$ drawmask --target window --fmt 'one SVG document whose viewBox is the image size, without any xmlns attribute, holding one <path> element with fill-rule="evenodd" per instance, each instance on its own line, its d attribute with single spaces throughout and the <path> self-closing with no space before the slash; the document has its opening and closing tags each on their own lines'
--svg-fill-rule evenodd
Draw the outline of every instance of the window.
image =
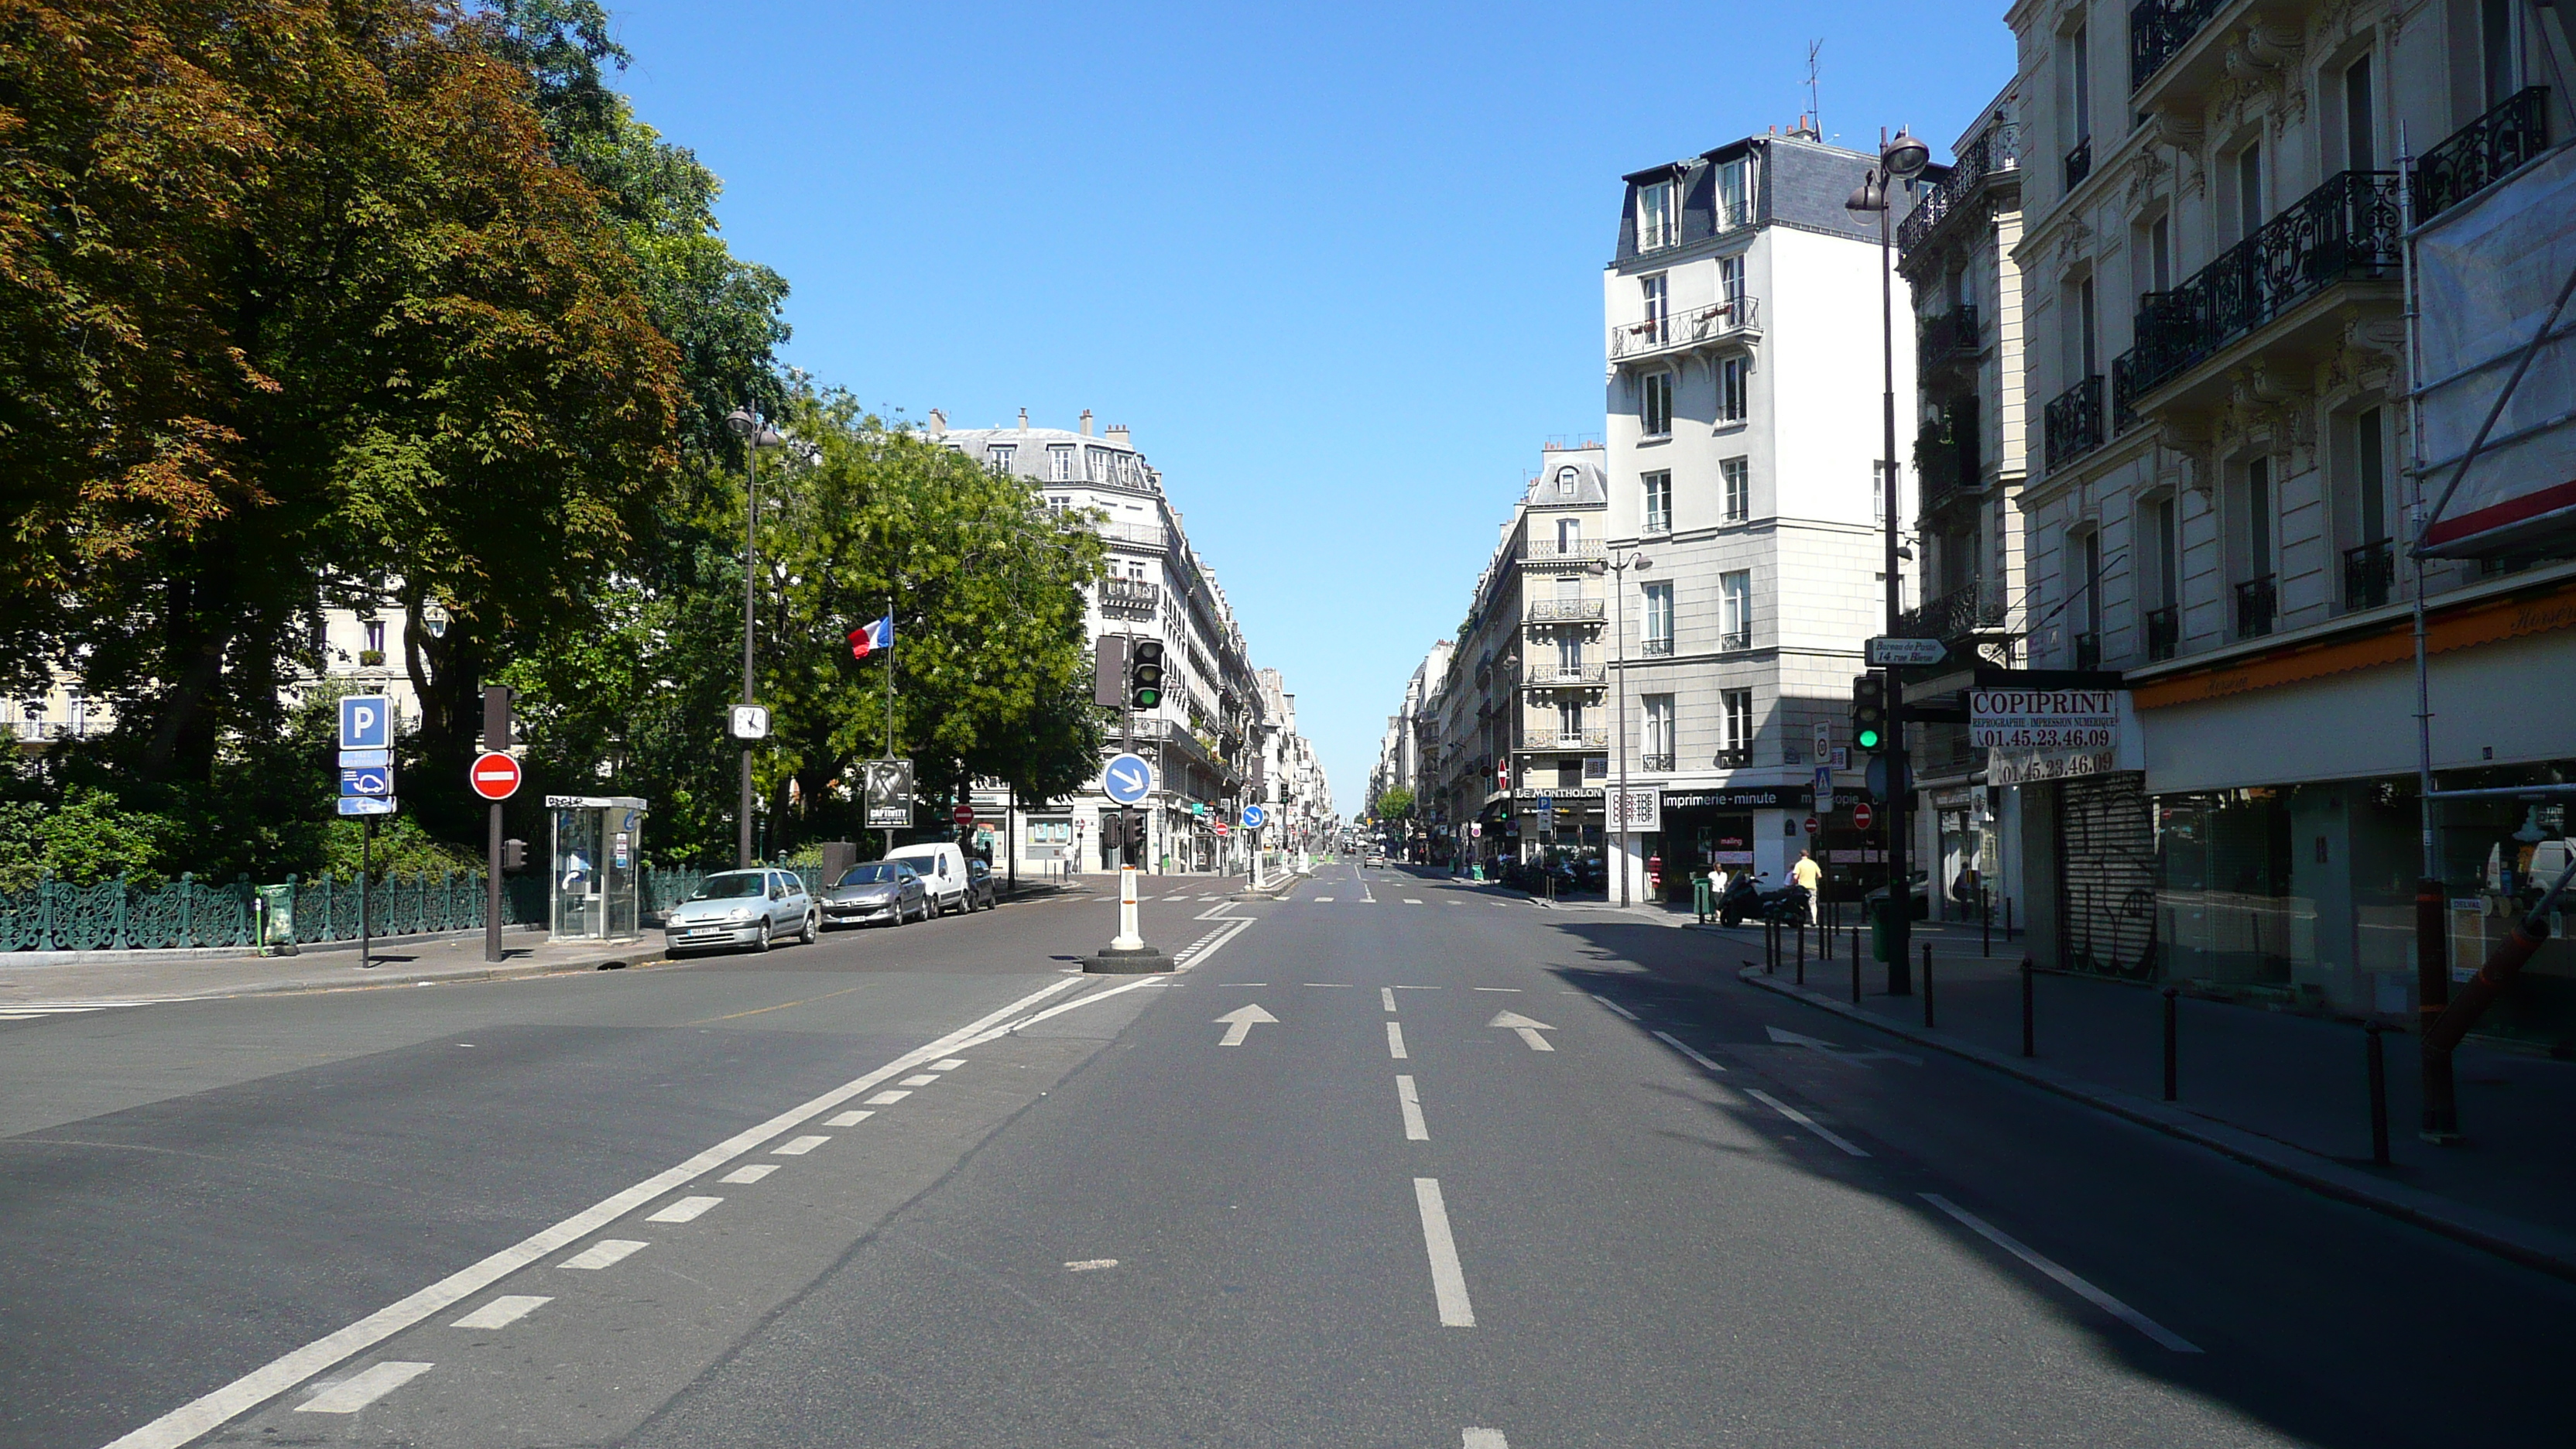
<svg viewBox="0 0 2576 1449">
<path fill-rule="evenodd" d="M 1722 764 L 1739 767 L 1750 764 L 1753 744 L 1753 710 L 1752 691 L 1748 689 L 1729 689 L 1720 691 L 1724 724 Z"/>
<path fill-rule="evenodd" d="M 2364 54 L 2345 69 L 2343 80 L 2345 163 L 2348 169 L 2366 171 L 2376 169 L 2375 100 L 2370 56 Z"/>
<path fill-rule="evenodd" d="M 1730 317 L 1740 323 L 1741 304 L 1746 293 L 1744 259 L 1741 255 L 1721 258 L 1718 263 L 1718 289 L 1720 301 L 1729 309 Z"/>
<path fill-rule="evenodd" d="M 1570 630 L 1560 632 L 1557 639 L 1557 668 L 1561 674 L 1578 674 L 1582 666 L 1582 640 L 1579 633 Z"/>
<path fill-rule="evenodd" d="M 1749 459 L 1742 457 L 1721 460 L 1722 501 L 1725 521 L 1742 522 L 1749 518 Z"/>
<path fill-rule="evenodd" d="M 2389 536 L 2387 481 L 2387 442 L 2385 410 L 2372 406 L 2338 422 L 2334 509 L 2342 549 L 2344 605 L 2347 609 L 2375 608 L 2390 601 L 2394 591 L 2395 555 Z"/>
<path fill-rule="evenodd" d="M 2071 122 L 2072 141 L 2079 144 L 2090 140 L 2091 122 L 2089 39 L 2089 27 L 2079 27 L 2067 40 L 2071 63 L 2069 72 L 2068 111 Z"/>
<path fill-rule="evenodd" d="M 1558 469 L 1555 476 L 1556 497 L 1563 500 L 1574 500 L 1579 494 L 1580 470 L 1573 466 L 1566 466 Z"/>
<path fill-rule="evenodd" d="M 2263 222 L 2262 152 L 2259 140 L 2247 144 L 2234 159 L 2235 193 L 2239 237 L 2251 236 Z"/>
<path fill-rule="evenodd" d="M 1016 450 L 1012 445 L 992 445 L 987 448 L 988 462 L 995 468 L 1006 472 L 1011 470 Z"/>
<path fill-rule="evenodd" d="M 1656 582 L 1642 585 L 1643 604 L 1642 633 L 1644 652 L 1648 655 L 1670 655 L 1673 651 L 1674 625 L 1674 586 L 1669 582 Z"/>
<path fill-rule="evenodd" d="M 1668 180 L 1640 186 L 1638 196 L 1638 251 L 1651 251 L 1674 245 L 1678 240 L 1677 188 L 1673 181 Z"/>
<path fill-rule="evenodd" d="M 1573 555 L 1581 550 L 1581 520 L 1577 518 L 1559 518 L 1557 522 L 1557 548 L 1560 555 Z"/>
<path fill-rule="evenodd" d="M 1741 357 L 1727 357 L 1719 362 L 1716 370 L 1717 398 L 1716 417 L 1721 422 L 1743 421 L 1747 415 L 1747 360 Z"/>
<path fill-rule="evenodd" d="M 1582 706 L 1579 700 L 1565 699 L 1557 703 L 1557 728 L 1560 741 L 1579 742 L 1582 734 Z"/>
<path fill-rule="evenodd" d="M 1871 493 L 1873 521 L 1883 525 L 1886 519 L 1889 496 L 1897 479 L 1891 479 L 1891 466 L 1885 459 L 1873 462 L 1873 477 Z"/>
<path fill-rule="evenodd" d="M 2150 265 L 2149 285 L 2160 293 L 2171 289 L 2171 276 L 2172 252 L 2169 214 L 2158 216 L 2149 227 Z"/>
<path fill-rule="evenodd" d="M 1068 482 L 1074 480 L 1074 450 L 1071 446 L 1052 445 L 1048 448 L 1049 462 L 1049 481 Z"/>
<path fill-rule="evenodd" d="M 2480 0 L 2480 29 L 2484 90 L 2484 109 L 2492 109 L 2516 92 L 2516 21 L 2514 0 Z"/>
<path fill-rule="evenodd" d="M 2102 567 L 2099 530 L 2088 530 L 2072 541 L 2077 562 L 2078 590 L 2068 612 L 2070 625 L 2080 634 L 2099 635 L 2101 624 L 2100 590 Z"/>
<path fill-rule="evenodd" d="M 1642 695 L 1642 769 L 1672 771 L 1676 751 L 1675 696 L 1667 693 Z"/>
<path fill-rule="evenodd" d="M 2098 372 L 2098 355 L 2097 351 L 2098 321 L 2095 281 L 2089 274 L 2077 286 L 2075 321 L 2077 333 L 2073 350 L 2078 379 L 2090 378 Z"/>
<path fill-rule="evenodd" d="M 2239 565 L 2235 593 L 2237 636 L 2241 638 L 2259 637 L 2271 633 L 2277 604 L 2274 555 L 2274 493 L 2268 458 L 2255 458 L 2245 465 L 2236 487 L 2234 533 Z"/>
<path fill-rule="evenodd" d="M 1644 474 L 1642 480 L 1643 489 L 1644 531 L 1648 533 L 1669 533 L 1672 527 L 1671 508 L 1671 472 L 1657 471 Z"/>
<path fill-rule="evenodd" d="M 1640 330 L 1649 345 L 1659 346 L 1670 342 L 1668 278 L 1659 274 L 1641 279 L 1641 295 L 1643 324 Z"/>
<path fill-rule="evenodd" d="M 1739 158 L 1718 165 L 1715 171 L 1716 221 L 1720 230 L 1750 225 L 1751 178 L 1749 158 Z"/>
<path fill-rule="evenodd" d="M 385 627 L 381 620 L 368 620 L 363 623 L 363 649 L 381 655 L 384 649 Z"/>
<path fill-rule="evenodd" d="M 1069 506 L 1069 496 L 1063 495 L 1048 495 L 1046 501 L 1050 510 L 1061 512 Z"/>
<path fill-rule="evenodd" d="M 2156 591 L 2155 602 L 2160 606 L 2171 607 L 2179 604 L 2179 545 L 2176 500 L 2170 495 L 2154 500 L 2149 506 L 2147 531 L 2153 556 L 2151 560 Z"/>
<path fill-rule="evenodd" d="M 1722 648 L 1732 650 L 1748 649 L 1752 643 L 1752 600 L 1751 575 L 1749 569 L 1720 573 Z"/>
<path fill-rule="evenodd" d="M 1673 376 L 1669 371 L 1646 374 L 1641 380 L 1641 425 L 1643 434 L 1650 438 L 1670 437 L 1673 417 Z"/>
</svg>

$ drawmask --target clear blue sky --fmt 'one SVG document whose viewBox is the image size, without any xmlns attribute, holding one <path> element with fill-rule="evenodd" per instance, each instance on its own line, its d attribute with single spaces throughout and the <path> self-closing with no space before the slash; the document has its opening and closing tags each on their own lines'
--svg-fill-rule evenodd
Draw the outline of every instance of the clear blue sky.
<svg viewBox="0 0 2576 1449">
<path fill-rule="evenodd" d="M 1028 407 L 1034 424 L 1071 427 L 1081 410 L 1131 427 L 1235 605 L 1257 664 L 1283 670 L 1346 816 L 1355 812 L 1384 722 L 1424 650 L 1459 624 L 1474 577 L 1544 440 L 1599 434 L 1603 410 L 1600 269 L 1612 250 L 1621 174 L 1791 121 L 1807 106 L 1806 46 L 1821 38 L 1821 113 L 1828 136 L 1872 146 L 1881 125 L 1910 124 L 1938 154 L 2010 76 L 2014 51 L 2001 6 L 1791 5 L 747 5 L 611 0 L 639 113 L 725 178 L 721 213 L 732 247 L 789 277 L 792 363 L 915 420 L 938 405 L 957 426 L 994 426 Z"/>
</svg>

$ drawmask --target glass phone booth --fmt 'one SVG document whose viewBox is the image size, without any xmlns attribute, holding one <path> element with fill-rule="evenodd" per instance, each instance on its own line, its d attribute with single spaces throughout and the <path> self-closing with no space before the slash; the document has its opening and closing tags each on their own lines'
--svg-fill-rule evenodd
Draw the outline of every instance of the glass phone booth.
<svg viewBox="0 0 2576 1449">
<path fill-rule="evenodd" d="M 548 796 L 546 801 L 552 820 L 552 847 L 549 896 L 551 939 L 577 941 L 616 941 L 638 939 L 641 824 L 649 803 L 637 797 Z"/>
</svg>

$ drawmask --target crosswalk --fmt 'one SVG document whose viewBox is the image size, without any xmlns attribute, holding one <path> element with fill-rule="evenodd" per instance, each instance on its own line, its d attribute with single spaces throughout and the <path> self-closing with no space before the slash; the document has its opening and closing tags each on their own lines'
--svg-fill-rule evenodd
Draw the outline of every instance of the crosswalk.
<svg viewBox="0 0 2576 1449">
<path fill-rule="evenodd" d="M 40 1002 L 0 1003 L 0 1020 L 26 1020 L 140 1006 L 148 1003 L 136 1001 L 83 1001 L 79 1002 Z"/>
</svg>

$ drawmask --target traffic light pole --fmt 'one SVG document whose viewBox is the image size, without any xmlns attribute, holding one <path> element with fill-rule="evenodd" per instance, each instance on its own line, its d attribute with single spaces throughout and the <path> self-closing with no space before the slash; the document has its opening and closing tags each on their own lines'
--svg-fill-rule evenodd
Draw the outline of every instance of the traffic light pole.
<svg viewBox="0 0 2576 1449">
<path fill-rule="evenodd" d="M 1910 950 L 1911 897 L 1908 864 L 1907 755 L 1901 678 L 1893 663 L 1884 671 L 1887 747 L 1885 757 L 1888 890 L 1883 937 L 1888 947 L 1888 991 L 1891 996 L 1911 995 Z M 1890 228 L 1892 197 L 1882 196 L 1878 216 L 1881 234 L 1883 358 L 1883 476 L 1885 633 L 1892 638 L 1901 634 L 1902 597 L 1900 488 L 1897 467 L 1896 405 L 1893 378 L 1892 262 Z M 1830 799 L 1818 803 L 1819 812 L 1830 808 Z"/>
</svg>

